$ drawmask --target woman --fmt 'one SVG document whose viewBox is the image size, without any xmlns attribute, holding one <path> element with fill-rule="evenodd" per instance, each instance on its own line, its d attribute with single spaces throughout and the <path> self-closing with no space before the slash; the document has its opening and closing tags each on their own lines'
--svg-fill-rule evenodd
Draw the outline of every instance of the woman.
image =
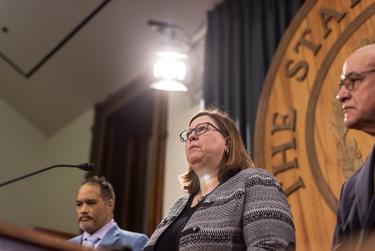
<svg viewBox="0 0 375 251">
<path fill-rule="evenodd" d="M 177 201 L 166 216 L 158 226 L 145 247 L 145 251 L 153 250 L 158 251 L 187 250 L 294 250 L 295 235 L 293 221 L 287 201 L 280 186 L 271 175 L 262 169 L 255 168 L 249 156 L 246 151 L 240 135 L 233 121 L 224 113 L 217 110 L 207 110 L 194 115 L 190 121 L 188 130 L 183 131 L 180 135 L 181 142 L 185 142 L 186 158 L 189 164 L 189 171 L 180 176 L 180 182 L 188 193 Z"/>
</svg>

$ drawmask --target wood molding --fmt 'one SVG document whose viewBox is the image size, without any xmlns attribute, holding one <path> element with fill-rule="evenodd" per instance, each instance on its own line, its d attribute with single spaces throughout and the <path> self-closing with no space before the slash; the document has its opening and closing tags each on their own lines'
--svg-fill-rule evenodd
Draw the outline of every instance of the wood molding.
<svg viewBox="0 0 375 251">
<path fill-rule="evenodd" d="M 52 235 L 48 234 L 35 230 L 31 228 L 23 227 L 7 223 L 0 223 L 0 250 L 29 250 L 33 251 L 40 250 L 72 251 L 81 251 L 85 250 L 88 251 L 94 249 L 83 248 L 79 245 L 69 242 L 65 240 Z"/>
</svg>

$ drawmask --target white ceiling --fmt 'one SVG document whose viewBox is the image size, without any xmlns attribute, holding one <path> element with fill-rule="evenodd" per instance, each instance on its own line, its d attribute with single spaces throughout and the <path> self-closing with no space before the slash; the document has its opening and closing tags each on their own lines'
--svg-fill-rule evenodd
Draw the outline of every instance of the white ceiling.
<svg viewBox="0 0 375 251">
<path fill-rule="evenodd" d="M 52 134 L 99 102 L 103 101 L 112 93 L 150 69 L 154 52 L 164 39 L 162 35 L 150 29 L 146 22 L 151 19 L 165 21 L 179 25 L 192 35 L 203 26 L 206 20 L 206 13 L 214 7 L 218 0 L 112 0 L 107 3 L 103 0 L 0 0 L 0 97 L 29 119 L 37 127 L 48 135 Z M 104 3 L 105 4 L 91 19 L 87 18 Z M 88 21 L 84 24 L 86 17 Z"/>
</svg>

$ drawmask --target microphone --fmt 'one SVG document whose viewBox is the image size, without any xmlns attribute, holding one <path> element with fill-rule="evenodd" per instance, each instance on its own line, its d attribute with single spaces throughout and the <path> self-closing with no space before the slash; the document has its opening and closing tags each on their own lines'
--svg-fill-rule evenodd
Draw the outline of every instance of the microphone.
<svg viewBox="0 0 375 251">
<path fill-rule="evenodd" d="M 86 171 L 90 171 L 94 169 L 94 167 L 95 167 L 93 163 L 80 163 L 82 164 L 78 164 L 77 167 L 82 170 Z"/>
<path fill-rule="evenodd" d="M 2 187 L 4 186 L 23 179 L 40 173 L 54 168 L 61 167 L 69 167 L 78 168 L 85 171 L 90 171 L 94 169 L 94 164 L 90 163 L 82 163 L 77 165 L 61 164 L 55 165 L 44 168 L 30 173 L 13 179 L 0 183 L 0 187 Z"/>
</svg>

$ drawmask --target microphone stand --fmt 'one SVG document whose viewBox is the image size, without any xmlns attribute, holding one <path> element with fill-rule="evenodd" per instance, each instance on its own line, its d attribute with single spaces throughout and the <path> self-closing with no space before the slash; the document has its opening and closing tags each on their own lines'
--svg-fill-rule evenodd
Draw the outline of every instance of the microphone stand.
<svg viewBox="0 0 375 251">
<path fill-rule="evenodd" d="M 37 174 L 54 168 L 61 167 L 71 167 L 80 168 L 80 165 L 74 165 L 58 164 L 60 165 L 55 165 L 44 168 L 33 172 L 16 178 L 12 179 L 2 183 L 0 183 L 0 187 L 2 187 L 4 186 L 23 179 Z"/>
</svg>

